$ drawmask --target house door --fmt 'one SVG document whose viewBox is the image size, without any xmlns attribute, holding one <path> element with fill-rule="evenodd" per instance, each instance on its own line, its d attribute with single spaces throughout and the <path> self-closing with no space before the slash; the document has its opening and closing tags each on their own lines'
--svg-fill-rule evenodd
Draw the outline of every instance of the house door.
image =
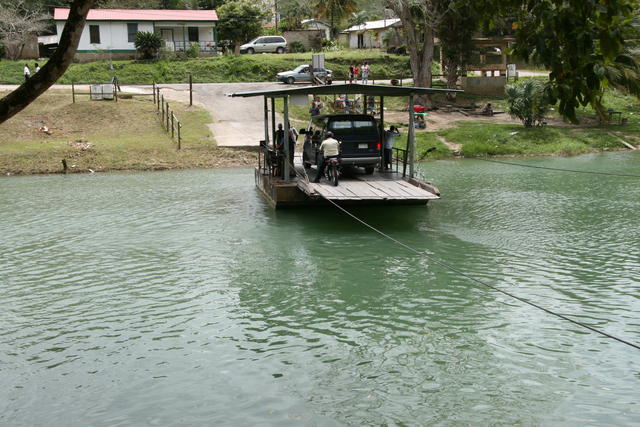
<svg viewBox="0 0 640 427">
<path fill-rule="evenodd" d="M 358 48 L 364 48 L 364 34 L 358 34 L 358 38 L 357 45 Z"/>
<path fill-rule="evenodd" d="M 173 29 L 161 29 L 160 32 L 161 37 L 164 42 L 167 49 L 173 51 L 175 50 L 174 39 Z"/>
</svg>

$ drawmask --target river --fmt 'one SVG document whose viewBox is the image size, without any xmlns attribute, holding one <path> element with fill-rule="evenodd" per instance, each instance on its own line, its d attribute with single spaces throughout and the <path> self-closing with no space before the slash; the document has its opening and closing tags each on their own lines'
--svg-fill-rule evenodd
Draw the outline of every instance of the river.
<svg viewBox="0 0 640 427">
<path fill-rule="evenodd" d="M 455 425 L 520 424 L 531 425 L 640 424 L 640 352 L 489 290 L 368 230 L 334 208 L 273 211 L 255 191 L 251 169 L 2 178 L 0 186 L 0 425 L 155 425 Z M 396 239 L 481 280 L 630 341 L 640 344 L 640 179 L 544 171 L 472 160 L 452 160 L 422 164 L 423 172 L 441 188 L 443 198 L 424 207 L 356 208 L 352 212 Z M 520 163 L 575 169 L 639 174 L 640 155 L 615 153 L 568 158 L 518 159 Z"/>
</svg>

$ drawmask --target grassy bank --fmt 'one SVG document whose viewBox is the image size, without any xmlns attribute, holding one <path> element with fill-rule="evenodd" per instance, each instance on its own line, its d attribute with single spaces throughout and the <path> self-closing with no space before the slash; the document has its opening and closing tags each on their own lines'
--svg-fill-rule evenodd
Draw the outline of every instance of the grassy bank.
<svg viewBox="0 0 640 427">
<path fill-rule="evenodd" d="M 69 92 L 49 91 L 22 112 L 0 126 L 0 174 L 58 173 L 62 170 L 61 159 L 66 159 L 71 172 L 126 170 L 156 170 L 241 165 L 253 163 L 255 155 L 245 151 L 217 148 L 206 124 L 211 121 L 207 111 L 173 102 L 172 106 L 176 115 L 183 123 L 183 135 L 182 150 L 178 151 L 176 145 L 162 128 L 153 103 L 149 98 L 120 99 L 116 102 L 108 101 L 89 101 L 87 97 L 80 97 L 74 105 Z"/>
<path fill-rule="evenodd" d="M 73 63 L 58 83 L 62 84 L 79 83 L 85 84 L 107 82 L 115 74 L 122 84 L 150 84 L 154 82 L 169 83 L 186 83 L 191 73 L 195 82 L 229 82 L 274 81 L 278 72 L 289 70 L 298 65 L 311 62 L 311 53 L 302 54 L 265 54 L 200 58 L 185 60 L 163 60 L 154 62 L 134 61 L 113 61 L 113 71 L 107 58 L 88 63 Z M 371 64 L 370 79 L 386 79 L 409 75 L 409 62 L 406 56 L 389 55 L 378 51 L 359 50 L 355 51 L 335 52 L 325 54 L 326 62 L 325 66 L 333 71 L 335 80 L 345 79 L 349 64 L 367 61 Z M 23 80 L 22 70 L 24 66 L 24 61 L 11 61 L 1 60 L 0 65 L 0 84 L 21 84 Z"/>
</svg>

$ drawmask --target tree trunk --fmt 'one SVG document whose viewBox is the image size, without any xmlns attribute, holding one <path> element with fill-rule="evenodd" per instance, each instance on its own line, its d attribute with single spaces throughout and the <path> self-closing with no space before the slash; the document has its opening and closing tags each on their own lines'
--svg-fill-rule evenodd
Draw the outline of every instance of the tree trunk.
<svg viewBox="0 0 640 427">
<path fill-rule="evenodd" d="M 58 48 L 48 62 L 43 66 L 41 70 L 15 90 L 0 100 L 0 123 L 4 122 L 25 108 L 59 79 L 64 73 L 73 60 L 84 26 L 87 15 L 95 0 L 74 0 L 70 7 L 69 15 L 60 39 Z"/>
</svg>

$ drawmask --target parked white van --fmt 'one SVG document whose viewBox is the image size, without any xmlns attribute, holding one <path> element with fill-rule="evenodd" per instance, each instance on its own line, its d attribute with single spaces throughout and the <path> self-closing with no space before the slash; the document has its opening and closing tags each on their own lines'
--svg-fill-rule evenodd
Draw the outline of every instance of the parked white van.
<svg viewBox="0 0 640 427">
<path fill-rule="evenodd" d="M 285 38 L 281 36 L 262 36 L 240 46 L 240 53 L 254 54 L 255 53 L 278 53 L 280 54 L 285 52 L 287 48 L 287 42 Z"/>
</svg>

